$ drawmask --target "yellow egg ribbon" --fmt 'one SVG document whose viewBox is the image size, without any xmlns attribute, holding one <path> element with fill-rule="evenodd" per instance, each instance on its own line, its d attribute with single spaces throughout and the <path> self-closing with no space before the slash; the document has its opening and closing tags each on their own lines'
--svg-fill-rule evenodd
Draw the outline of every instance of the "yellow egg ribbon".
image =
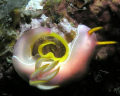
<svg viewBox="0 0 120 96">
<path fill-rule="evenodd" d="M 57 39 L 64 45 L 65 49 L 66 50 L 64 55 L 61 57 L 55 57 L 55 55 L 51 52 L 46 53 L 48 54 L 43 54 L 42 50 L 44 46 L 49 45 L 47 44 L 52 44 L 57 46 L 54 42 L 50 41 L 47 41 L 40 45 L 39 44 L 38 51 L 38 52 L 42 58 L 50 58 L 54 60 L 55 61 L 57 61 L 62 62 L 66 60 L 69 54 L 69 49 L 67 41 L 61 36 L 56 33 L 51 32 L 53 33 L 50 34 L 45 36 L 48 36 L 53 37 Z"/>
</svg>

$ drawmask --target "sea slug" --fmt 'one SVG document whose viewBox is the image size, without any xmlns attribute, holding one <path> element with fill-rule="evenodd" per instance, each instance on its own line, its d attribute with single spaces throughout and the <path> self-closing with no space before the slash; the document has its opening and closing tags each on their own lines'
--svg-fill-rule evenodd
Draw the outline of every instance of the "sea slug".
<svg viewBox="0 0 120 96">
<path fill-rule="evenodd" d="M 113 44 L 117 43 L 115 41 L 111 41 L 99 42 L 96 40 L 96 36 L 94 32 L 98 30 L 102 29 L 102 27 L 98 27 L 90 29 L 90 28 L 84 25 L 78 25 L 78 29 L 76 34 L 77 34 L 73 41 L 72 41 L 69 45 L 65 39 L 56 33 L 52 32 L 51 31 L 49 28 L 42 27 L 34 29 L 29 30 L 29 31 L 24 33 L 19 39 L 16 43 L 14 47 L 13 58 L 12 56 L 13 64 L 15 69 L 19 75 L 21 77 L 25 80 L 31 85 L 43 90 L 48 90 L 56 88 L 63 85 L 68 84 L 73 81 L 81 78 L 87 73 L 89 66 L 90 61 L 94 52 L 96 45 L 105 44 Z M 45 39 L 43 43 L 38 46 L 37 50 L 38 52 L 39 53 L 34 56 L 32 54 L 33 46 L 36 41 L 40 38 L 47 38 L 45 37 L 53 38 L 57 39 L 64 47 L 65 51 L 64 55 L 60 57 L 56 57 L 52 52 L 49 52 L 46 54 L 43 53 L 43 49 L 45 48 L 45 46 L 52 44 L 50 45 L 58 46 L 58 44 L 53 40 Z"/>
</svg>

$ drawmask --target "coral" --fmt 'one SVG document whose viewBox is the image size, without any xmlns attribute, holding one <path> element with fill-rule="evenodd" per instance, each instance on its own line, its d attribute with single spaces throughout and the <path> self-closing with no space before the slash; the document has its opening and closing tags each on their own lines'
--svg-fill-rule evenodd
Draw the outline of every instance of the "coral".
<svg viewBox="0 0 120 96">
<path fill-rule="evenodd" d="M 20 25 L 20 21 L 24 23 L 27 22 L 25 23 L 29 23 L 31 22 L 31 18 L 34 18 L 40 16 L 42 11 L 40 10 L 34 11 L 32 10 L 26 11 L 22 9 L 24 8 L 14 8 L 17 6 L 13 6 L 14 9 L 10 9 L 9 14 L 3 18 L 4 17 L 0 17 L 2 18 L 0 21 L 0 36 L 1 40 L 0 45 L 1 43 L 0 48 L 1 48 L 0 55 L 1 56 L 2 56 L 9 52 L 12 52 L 13 47 L 15 42 L 17 38 L 18 36 L 19 38 L 19 33 L 17 32 L 19 29 Z M 21 1 L 20 6 L 21 4 L 21 7 L 23 6 Z M 24 0 L 23 4 L 25 2 Z M 13 4 L 12 1 L 11 4 Z M 8 5 L 11 6 L 13 5 Z M 18 7 L 20 7 L 19 5 Z"/>
<path fill-rule="evenodd" d="M 109 7 L 110 9 L 111 10 L 115 13 L 120 17 L 120 10 L 119 5 L 120 7 L 120 1 L 118 0 L 94 0 L 94 3 L 90 5 L 90 10 L 94 13 L 98 13 L 96 14 L 100 13 L 101 10 L 102 12 L 102 8 L 105 9 Z"/>
<path fill-rule="evenodd" d="M 43 3 L 47 1 L 45 0 L 30 0 L 27 5 L 25 9 L 26 10 L 38 10 L 43 9 Z"/>
<path fill-rule="evenodd" d="M 1 48 L 0 52 L 0 56 L 4 55 L 8 52 L 10 52 L 8 51 L 12 52 L 12 49 L 14 45 L 16 37 L 16 33 L 13 29 L 9 28 L 9 22 L 8 24 L 9 21 L 8 22 L 4 22 L 4 23 L 0 25 L 0 31 L 1 29 L 0 34 L 1 41 L 0 44 L 0 50 Z M 10 19 L 8 16 L 9 20 L 11 20 Z M 6 21 L 7 21 L 7 20 L 6 19 Z"/>
<path fill-rule="evenodd" d="M 20 14 L 19 10 L 21 10 L 20 8 L 25 6 L 27 4 L 28 0 L 21 0 L 21 2 L 18 1 L 20 0 L 1 0 L 0 3 L 0 42 L 1 40 L 0 45 L 0 50 L 1 48 L 0 52 L 0 56 L 2 56 L 6 54 L 8 52 L 12 52 L 12 49 L 13 47 L 17 36 L 15 35 L 17 34 L 15 29 L 20 19 Z M 15 9 L 16 8 L 18 9 Z"/>
<path fill-rule="evenodd" d="M 0 20 L 5 16 L 8 14 L 13 10 L 15 9 L 13 8 L 20 8 L 24 6 L 28 3 L 29 0 L 21 0 L 21 2 L 18 0 L 0 0 Z"/>
</svg>

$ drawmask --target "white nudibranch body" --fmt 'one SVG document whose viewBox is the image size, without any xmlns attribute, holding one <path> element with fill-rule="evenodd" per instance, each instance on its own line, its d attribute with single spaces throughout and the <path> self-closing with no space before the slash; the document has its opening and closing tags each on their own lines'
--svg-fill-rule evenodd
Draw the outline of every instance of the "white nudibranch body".
<svg viewBox="0 0 120 96">
<path fill-rule="evenodd" d="M 70 82 L 76 79 L 79 79 L 83 77 L 87 71 L 89 64 L 96 46 L 96 37 L 94 33 L 92 34 L 88 34 L 88 32 L 90 29 L 90 28 L 84 25 L 79 25 L 78 27 L 78 31 L 76 36 L 69 46 L 68 45 L 66 40 L 58 35 L 59 34 L 55 34 L 48 28 L 41 27 L 39 28 L 33 29 L 25 33 L 21 36 L 17 42 L 14 47 L 13 57 L 12 58 L 14 67 L 16 71 L 19 75 L 20 77 L 29 82 L 30 85 L 35 86 L 40 89 L 45 90 L 53 89 Z M 37 55 L 33 56 L 32 55 L 32 47 L 36 41 L 37 40 L 43 36 L 50 36 L 55 37 L 65 46 L 66 52 L 64 56 L 59 58 L 54 57 L 53 53 L 50 52 L 46 55 L 42 54 L 42 51 L 41 51 L 47 44 L 51 44 L 56 45 L 54 42 L 48 41 L 38 47 L 38 52 L 40 56 Z M 51 58 L 52 60 L 52 61 L 50 60 Z"/>
</svg>

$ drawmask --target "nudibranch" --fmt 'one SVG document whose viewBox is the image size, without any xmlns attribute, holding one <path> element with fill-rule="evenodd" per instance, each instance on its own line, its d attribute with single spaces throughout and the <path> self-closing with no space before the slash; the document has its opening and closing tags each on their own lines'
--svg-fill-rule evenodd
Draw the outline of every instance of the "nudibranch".
<svg viewBox="0 0 120 96">
<path fill-rule="evenodd" d="M 99 30 L 103 28 L 102 27 L 98 27 L 90 29 L 90 28 L 84 25 L 78 25 L 78 28 L 76 36 L 73 41 L 69 44 L 67 42 L 63 37 L 56 33 L 52 32 L 51 33 L 51 29 L 43 27 L 38 28 L 29 30 L 29 31 L 24 33 L 18 40 L 14 47 L 13 56 L 12 58 L 14 67 L 17 72 L 21 78 L 22 77 L 25 80 L 31 85 L 43 90 L 48 90 L 56 88 L 65 84 L 81 78 L 87 73 L 90 61 L 94 52 L 96 45 L 105 44 L 113 44 L 117 43 L 115 41 L 111 41 L 99 42 L 96 40 L 96 36 L 94 32 Z M 37 47 L 37 52 L 39 53 L 33 56 L 32 54 L 34 43 L 40 38 L 46 38 L 48 37 L 54 39 L 54 38 L 58 40 L 64 47 L 65 51 L 63 56 L 59 57 L 57 57 L 51 52 L 49 52 L 45 54 L 43 53 L 43 49 L 48 45 L 53 45 L 59 47 L 59 43 L 58 45 L 54 40 L 46 39 Z"/>
</svg>

